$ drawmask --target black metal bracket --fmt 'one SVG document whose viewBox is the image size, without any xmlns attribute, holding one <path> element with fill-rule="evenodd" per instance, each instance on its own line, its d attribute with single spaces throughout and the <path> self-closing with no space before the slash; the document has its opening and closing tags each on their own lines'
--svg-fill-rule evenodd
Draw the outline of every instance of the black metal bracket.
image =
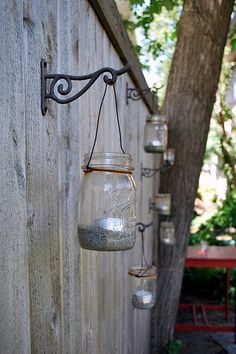
<svg viewBox="0 0 236 354">
<path fill-rule="evenodd" d="M 135 225 L 138 227 L 138 231 L 142 233 L 144 232 L 146 228 L 151 227 L 153 225 L 153 221 L 148 224 L 145 224 L 141 222 L 139 222 Z"/>
<path fill-rule="evenodd" d="M 126 102 L 128 105 L 128 100 L 130 99 L 134 101 L 137 101 L 141 99 L 146 95 L 149 93 L 150 93 L 153 95 L 153 99 L 156 99 L 158 102 L 158 95 L 157 97 L 158 90 L 160 90 L 163 86 L 162 84 L 162 86 L 158 88 L 156 87 L 152 87 L 144 89 L 129 88 L 127 82 L 126 87 Z"/>
<path fill-rule="evenodd" d="M 142 181 L 142 177 L 150 178 L 157 174 L 156 173 L 165 171 L 169 169 L 172 165 L 169 161 L 164 161 L 164 165 L 159 168 L 149 168 L 143 167 L 142 163 L 141 166 L 141 179 Z"/>
<path fill-rule="evenodd" d="M 111 78 L 106 75 L 102 78 L 107 85 L 114 85 L 117 79 L 117 77 L 127 72 L 131 68 L 130 64 L 126 64 L 122 69 L 118 70 L 109 67 L 105 67 L 90 74 L 85 75 L 81 76 L 77 76 L 64 74 L 47 74 L 46 71 L 47 63 L 43 58 L 40 63 L 41 69 L 41 110 L 43 115 L 45 115 L 47 111 L 46 99 L 51 99 L 55 101 L 60 104 L 66 104 L 71 102 L 77 99 L 85 93 L 102 74 L 107 73 L 111 74 Z M 89 80 L 86 84 L 80 91 L 69 98 L 61 98 L 57 95 L 68 95 L 72 90 L 72 81 L 83 81 L 85 80 Z M 47 89 L 47 84 L 49 81 L 49 89 Z M 62 79 L 64 83 L 59 83 Z M 66 87 L 63 85 L 66 84 Z"/>
</svg>

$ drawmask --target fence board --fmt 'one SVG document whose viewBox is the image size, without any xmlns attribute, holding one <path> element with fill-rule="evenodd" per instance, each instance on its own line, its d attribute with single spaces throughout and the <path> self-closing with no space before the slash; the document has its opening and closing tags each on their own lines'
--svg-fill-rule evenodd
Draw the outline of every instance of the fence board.
<svg viewBox="0 0 236 354">
<path fill-rule="evenodd" d="M 26 81 L 27 92 L 26 107 L 26 129 L 27 177 L 27 202 L 30 206 L 33 217 L 28 229 L 30 251 L 29 260 L 30 269 L 31 327 L 31 346 L 33 354 L 51 353 L 61 353 L 62 328 L 60 262 L 58 210 L 58 151 L 57 110 L 56 105 L 50 103 L 48 112 L 46 116 L 42 116 L 40 109 L 40 74 L 39 65 L 42 57 L 49 61 L 48 70 L 57 71 L 58 44 L 57 39 L 57 1 L 34 1 L 25 2 L 27 20 L 26 33 L 26 60 L 27 64 Z"/>
<path fill-rule="evenodd" d="M 29 306 L 28 249 L 28 245 L 26 227 L 27 221 L 26 198 L 25 144 L 25 106 L 24 58 L 23 47 L 24 40 L 23 23 L 23 8 L 21 2 L 1 1 L 0 6 L 0 21 L 1 25 L 0 38 L 1 45 L 0 56 L 1 95 L 0 99 L 1 107 L 1 118 L 0 143 L 1 157 L 0 162 L 1 180 L 0 229 L 0 353 L 9 354 L 30 353 Z M 30 214 L 28 220 L 30 223 Z"/>
<path fill-rule="evenodd" d="M 150 312 L 132 309 L 128 273 L 129 266 L 141 262 L 141 241 L 138 233 L 135 249 L 125 252 L 92 252 L 80 249 L 77 235 L 79 182 L 82 172 L 80 168 L 84 154 L 90 151 L 94 137 L 97 115 L 104 88 L 102 77 L 78 100 L 66 106 L 50 101 L 47 116 L 40 115 L 40 59 L 45 58 L 48 63 L 48 72 L 58 72 L 84 75 L 106 66 L 120 69 L 127 53 L 121 54 L 122 47 L 115 49 L 110 34 L 106 32 L 89 0 L 24 1 L 16 0 L 2 3 L 0 15 L 5 30 L 0 35 L 5 61 L 3 60 L 2 80 L 11 87 L 10 96 L 5 91 L 2 97 L 3 125 L 0 142 L 4 155 L 0 166 L 2 171 L 1 188 L 4 207 L 0 209 L 0 264 L 1 268 L 0 279 L 0 354 L 26 353 L 41 354 L 145 354 L 149 352 L 150 336 Z M 131 88 L 135 85 L 133 80 L 138 69 L 136 63 L 132 74 L 119 77 L 116 86 L 124 149 L 133 155 L 137 188 L 137 220 L 146 223 L 151 221 L 153 216 L 148 210 L 148 201 L 153 191 L 153 179 L 140 179 L 141 162 L 148 167 L 153 167 L 153 157 L 144 153 L 142 145 L 144 128 L 148 107 L 143 100 L 126 104 L 126 82 Z M 120 151 L 113 92 L 109 87 L 104 105 L 96 151 Z M 148 260 L 152 260 L 152 231 L 150 227 L 145 235 Z M 146 85 L 140 72 L 135 82 Z M 11 47 L 5 36 L 7 32 L 11 33 Z M 79 83 L 76 90 L 85 84 Z M 8 342 L 9 332 L 12 338 Z M 10 57 L 11 66 L 7 65 Z"/>
</svg>

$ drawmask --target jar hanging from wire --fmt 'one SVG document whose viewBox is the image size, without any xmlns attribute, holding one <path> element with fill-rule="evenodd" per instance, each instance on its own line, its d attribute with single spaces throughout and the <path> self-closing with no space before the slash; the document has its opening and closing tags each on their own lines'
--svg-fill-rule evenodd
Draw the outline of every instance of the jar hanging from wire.
<svg viewBox="0 0 236 354">
<path fill-rule="evenodd" d="M 171 194 L 169 193 L 160 193 L 155 196 L 154 209 L 160 215 L 170 215 L 171 207 Z"/>
<path fill-rule="evenodd" d="M 163 244 L 168 245 L 174 245 L 175 243 L 175 230 L 173 222 L 169 221 L 163 221 L 165 222 L 161 222 L 160 227 L 160 240 Z"/>
<path fill-rule="evenodd" d="M 156 298 L 156 290 L 157 274 L 157 270 L 155 266 L 144 264 L 146 265 L 136 265 L 129 268 L 129 272 L 131 283 L 132 300 L 132 304 L 135 308 L 140 309 L 150 309 L 155 306 Z"/>
<path fill-rule="evenodd" d="M 148 264 L 146 259 L 145 252 L 144 233 L 145 229 L 153 225 L 153 221 L 146 225 L 140 222 L 136 224 L 138 225 L 138 230 L 141 234 L 141 241 L 142 251 L 141 264 L 132 266 L 129 269 L 130 281 L 132 300 L 132 304 L 135 308 L 142 309 L 149 309 L 155 306 L 156 298 L 156 291 L 157 271 L 156 267 Z"/>
<path fill-rule="evenodd" d="M 81 248 L 99 251 L 118 251 L 131 249 L 134 246 L 136 237 L 136 186 L 132 174 L 133 168 L 131 155 L 125 153 L 122 144 L 122 138 L 119 119 L 116 90 L 114 84 L 113 87 L 115 102 L 117 123 L 120 140 L 120 148 L 123 153 L 98 152 L 94 153 L 97 138 L 102 106 L 107 90 L 106 84 L 101 102 L 98 115 L 95 136 L 92 149 L 90 153 L 85 155 L 83 168 L 84 172 L 80 185 L 79 206 L 79 214 L 78 235 Z"/>
<path fill-rule="evenodd" d="M 94 153 L 90 162 L 91 172 L 85 172 L 81 180 L 80 188 L 79 207 L 79 216 L 78 235 L 81 248 L 100 251 L 117 251 L 130 249 L 134 246 L 136 237 L 136 224 L 135 201 L 136 188 L 132 173 L 132 159 L 130 155 L 121 153 Z M 90 154 L 85 155 L 83 170 L 85 168 Z"/>
<path fill-rule="evenodd" d="M 163 153 L 167 148 L 167 135 L 168 131 L 167 126 L 167 122 L 166 117 L 163 116 L 158 114 L 154 114 L 152 115 L 147 117 L 146 123 L 144 131 L 144 148 L 145 152 L 150 153 Z"/>
</svg>

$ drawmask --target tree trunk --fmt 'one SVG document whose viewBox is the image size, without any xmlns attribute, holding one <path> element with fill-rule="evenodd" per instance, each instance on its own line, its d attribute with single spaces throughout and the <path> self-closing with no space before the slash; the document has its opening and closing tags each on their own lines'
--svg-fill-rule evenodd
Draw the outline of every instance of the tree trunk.
<svg viewBox="0 0 236 354">
<path fill-rule="evenodd" d="M 211 115 L 215 98 L 225 44 L 230 22 L 230 18 L 233 7 L 233 0 L 185 0 L 180 23 L 178 39 L 170 73 L 164 106 L 164 111 L 169 120 L 169 146 L 176 150 L 176 161 L 174 166 L 165 173 L 161 173 L 160 186 L 160 193 L 172 193 L 172 219 L 174 223 L 176 232 L 176 246 L 165 246 L 160 243 L 155 256 L 159 269 L 158 290 L 158 299 L 156 308 L 153 314 L 152 353 L 158 354 L 165 353 L 166 344 L 172 339 L 176 317 L 183 274 L 184 264 L 191 220 L 193 215 L 193 206 L 203 159 Z"/>
</svg>

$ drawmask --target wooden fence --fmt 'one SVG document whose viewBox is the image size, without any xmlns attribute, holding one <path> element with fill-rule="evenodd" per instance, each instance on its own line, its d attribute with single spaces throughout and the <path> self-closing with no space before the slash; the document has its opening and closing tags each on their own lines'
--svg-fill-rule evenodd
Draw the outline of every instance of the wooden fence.
<svg viewBox="0 0 236 354">
<path fill-rule="evenodd" d="M 149 354 L 151 312 L 134 310 L 130 302 L 128 266 L 139 262 L 141 254 L 140 234 L 133 250 L 124 252 L 102 253 L 80 250 L 77 237 L 79 184 L 83 155 L 90 150 L 94 136 L 96 119 L 104 85 L 101 78 L 78 100 L 66 106 L 50 101 L 48 115 L 42 116 L 40 109 L 40 59 L 45 58 L 49 64 L 48 71 L 80 74 L 86 74 L 106 66 L 121 68 L 126 60 L 131 62 L 133 68 L 130 75 L 124 75 L 117 80 L 118 103 L 125 149 L 133 155 L 137 188 L 137 208 L 138 220 L 148 224 L 153 217 L 148 208 L 148 203 L 153 194 L 153 179 L 141 179 L 140 173 L 141 163 L 149 167 L 153 167 L 153 157 L 144 153 L 142 145 L 145 117 L 149 113 L 150 99 L 126 103 L 126 83 L 131 87 L 146 85 L 119 18 L 116 13 L 113 1 L 59 0 L 42 1 L 32 0 L 3 0 L 0 5 L 1 79 L 1 150 L 0 265 L 0 354 L 47 353 L 90 354 Z M 116 125 L 114 99 L 110 88 L 104 104 L 97 151 L 118 151 L 119 143 Z M 152 260 L 152 231 L 150 227 L 145 234 L 148 260 Z"/>
</svg>

